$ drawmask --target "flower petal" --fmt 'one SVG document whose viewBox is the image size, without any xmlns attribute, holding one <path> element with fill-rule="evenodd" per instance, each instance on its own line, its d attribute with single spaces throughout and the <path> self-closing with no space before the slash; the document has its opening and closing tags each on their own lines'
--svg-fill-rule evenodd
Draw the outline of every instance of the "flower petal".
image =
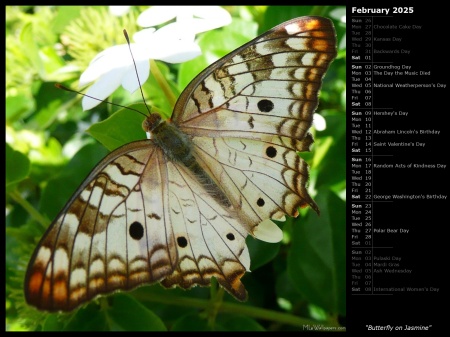
<svg viewBox="0 0 450 337">
<path fill-rule="evenodd" d="M 96 55 L 96 56 L 91 62 L 86 70 L 81 74 L 79 82 L 79 86 L 83 86 L 98 79 L 106 73 L 120 68 L 129 66 L 132 61 L 130 57 L 128 46 L 125 44 L 111 47 L 107 49 Z"/>
<path fill-rule="evenodd" d="M 171 45 L 167 45 L 163 50 L 159 50 L 155 52 L 152 58 L 164 61 L 170 63 L 180 63 L 188 61 L 198 56 L 202 53 L 200 48 L 197 43 L 193 42 L 188 42 L 180 41 L 175 44 Z"/>
<path fill-rule="evenodd" d="M 229 12 L 223 8 L 219 6 L 192 6 L 192 12 L 196 17 L 201 18 L 201 20 L 197 19 L 196 27 L 194 27 L 195 33 L 199 33 L 205 31 L 211 30 L 217 28 L 228 25 L 233 21 Z"/>
<path fill-rule="evenodd" d="M 187 61 L 201 54 L 201 48 L 194 42 L 195 38 L 195 35 L 178 22 L 175 22 L 167 25 L 153 32 L 145 30 L 142 30 L 136 33 L 133 37 L 137 42 L 135 47 L 141 54 L 143 58 L 161 60 L 172 63 L 178 63 Z M 135 52 L 133 49 L 133 55 Z"/>
<path fill-rule="evenodd" d="M 315 113 L 313 115 L 313 124 L 316 130 L 319 131 L 324 131 L 326 128 L 326 122 L 325 118 L 322 115 Z"/>
<path fill-rule="evenodd" d="M 153 39 L 152 43 L 156 44 L 159 46 L 164 47 L 169 43 L 176 40 L 195 41 L 195 34 L 190 25 L 193 19 L 190 19 L 188 24 L 183 24 L 178 21 L 167 25 L 159 29 L 153 34 L 152 39 Z"/>
<path fill-rule="evenodd" d="M 108 6 L 109 8 L 109 12 L 113 15 L 119 17 L 124 15 L 128 13 L 130 9 L 130 6 Z"/>
<path fill-rule="evenodd" d="M 147 80 L 150 73 L 150 65 L 149 60 L 142 61 L 136 62 L 136 69 L 135 69 L 133 64 L 128 71 L 126 71 L 122 80 L 122 86 L 131 93 L 133 93 L 140 87 L 139 83 L 144 84 Z M 136 72 L 137 68 L 137 74 Z M 139 82 L 138 80 L 139 77 Z"/>
<path fill-rule="evenodd" d="M 220 6 L 190 6 L 192 11 L 193 15 L 200 18 L 213 20 L 213 19 L 221 21 L 227 21 L 227 20 L 231 22 L 231 16 L 228 11 L 223 8 Z"/>
<path fill-rule="evenodd" d="M 176 17 L 177 13 L 176 6 L 153 6 L 142 12 L 138 17 L 137 22 L 138 26 L 145 27 L 156 26 L 160 24 L 170 20 Z"/>
<path fill-rule="evenodd" d="M 112 71 L 103 75 L 100 79 L 89 88 L 86 94 L 93 97 L 99 100 L 84 96 L 82 100 L 82 104 L 83 110 L 88 110 L 98 105 L 119 87 L 124 76 L 127 68 L 121 68 L 120 67 L 121 71 Z"/>
<path fill-rule="evenodd" d="M 223 22 L 214 21 L 203 19 L 192 19 L 190 25 L 190 29 L 196 34 L 207 31 L 215 29 L 229 24 L 231 21 L 227 23 Z"/>
<path fill-rule="evenodd" d="M 134 33 L 133 38 L 133 40 L 137 43 L 145 43 L 149 41 L 152 37 L 154 33 L 157 30 L 154 28 L 146 28 Z"/>
</svg>

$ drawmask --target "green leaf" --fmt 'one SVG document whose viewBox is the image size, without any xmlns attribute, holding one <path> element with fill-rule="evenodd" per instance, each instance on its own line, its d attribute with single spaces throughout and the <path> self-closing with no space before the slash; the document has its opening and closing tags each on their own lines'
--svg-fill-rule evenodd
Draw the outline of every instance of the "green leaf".
<svg viewBox="0 0 450 337">
<path fill-rule="evenodd" d="M 43 64 L 47 76 L 46 81 L 62 81 L 58 70 L 64 66 L 64 62 L 62 58 L 58 54 L 54 47 L 55 46 L 45 46 L 40 49 L 40 55 L 42 56 Z"/>
<path fill-rule="evenodd" d="M 29 128 L 40 130 L 48 128 L 55 120 L 60 112 L 60 108 L 63 103 L 65 97 L 67 97 L 67 93 L 61 90 L 56 88 L 53 83 L 43 82 L 37 89 L 34 95 L 35 103 L 35 111 L 27 123 Z"/>
<path fill-rule="evenodd" d="M 28 176 L 30 169 L 30 162 L 28 158 L 20 152 L 15 150 L 6 142 L 6 155 L 5 159 L 6 163 L 6 186 L 16 183 L 24 179 Z"/>
<path fill-rule="evenodd" d="M 345 203 L 333 193 L 326 188 L 321 188 L 318 192 L 317 203 L 322 211 L 320 217 L 310 211 L 308 218 L 302 225 L 293 227 L 292 246 L 288 256 L 288 272 L 295 286 L 302 295 L 312 303 L 317 305 L 332 313 L 345 314 L 345 291 L 346 287 L 345 282 L 346 265 L 345 260 Z"/>
<path fill-rule="evenodd" d="M 58 10 L 55 14 L 55 17 L 52 23 L 53 32 L 60 33 L 64 32 L 64 28 L 68 25 L 74 20 L 80 16 L 80 11 L 84 8 L 81 6 L 60 6 L 59 5 Z"/>
<path fill-rule="evenodd" d="M 42 331 L 60 331 L 64 328 L 64 324 L 62 323 L 60 319 L 58 319 L 58 315 L 56 314 L 49 314 L 45 319 L 43 323 Z"/>
<path fill-rule="evenodd" d="M 126 331 L 167 331 L 167 329 L 159 317 L 152 312 L 129 295 L 121 293 L 115 295 L 112 299 L 112 306 L 107 309 L 107 317 L 114 323 L 114 327 Z"/>
<path fill-rule="evenodd" d="M 41 209 L 42 213 L 47 215 L 51 220 L 60 211 L 88 174 L 108 152 L 105 148 L 98 144 L 88 144 L 79 151 L 77 153 L 67 165 L 64 169 L 62 174 L 48 181 L 47 185 L 43 192 L 41 200 Z"/>
<path fill-rule="evenodd" d="M 118 111 L 105 120 L 90 126 L 86 131 L 111 151 L 130 142 L 138 140 L 146 139 L 146 136 L 142 128 L 142 123 L 147 114 L 145 106 L 143 103 L 138 103 L 130 106 L 130 107 L 118 110 Z M 136 109 L 142 112 L 145 116 L 134 111 L 131 109 Z"/>
<path fill-rule="evenodd" d="M 80 309 L 73 315 L 68 323 L 64 328 L 63 331 L 108 331 L 108 323 L 105 315 L 99 308 L 98 304 L 91 304 Z"/>
<path fill-rule="evenodd" d="M 316 144 L 320 144 L 325 137 L 331 137 L 333 140 L 328 150 L 324 155 L 318 166 L 320 172 L 317 178 L 316 187 L 336 185 L 341 186 L 345 186 L 346 176 L 346 140 L 345 119 L 345 115 L 337 113 L 333 114 L 329 112 L 326 117 L 327 123 L 327 127 L 321 134 L 322 139 L 318 140 Z"/>
<path fill-rule="evenodd" d="M 6 122 L 11 123 L 17 120 L 22 120 L 20 119 L 27 117 L 31 113 L 34 106 L 34 101 L 29 97 L 25 95 L 20 95 L 15 96 L 7 96 L 5 104 L 6 114 Z"/>
<path fill-rule="evenodd" d="M 170 331 L 265 331 L 265 329 L 253 319 L 242 315 L 228 314 L 219 314 L 213 327 L 209 326 L 206 318 L 204 318 L 202 314 L 196 313 L 192 313 L 183 316 L 175 322 Z"/>
<path fill-rule="evenodd" d="M 249 235 L 246 240 L 247 245 L 250 253 L 251 265 L 250 269 L 253 271 L 273 260 L 278 253 L 280 248 L 281 242 L 275 243 L 270 243 L 261 241 L 254 238 Z"/>
<path fill-rule="evenodd" d="M 227 314 L 225 315 L 220 315 L 218 318 L 218 322 L 223 329 L 223 331 L 265 331 L 265 329 L 253 319 L 242 315 L 237 315 Z"/>
<path fill-rule="evenodd" d="M 39 51 L 37 45 L 33 30 L 33 26 L 32 23 L 27 23 L 23 28 L 21 32 L 20 40 L 24 47 L 27 51 L 27 56 L 29 60 L 33 65 L 34 72 L 38 72 L 41 78 L 45 78 L 45 72 L 43 64 L 41 59 L 39 55 Z"/>
<path fill-rule="evenodd" d="M 206 318 L 200 317 L 199 313 L 196 313 L 192 314 L 184 315 L 173 324 L 171 331 L 211 331 L 211 328 L 208 326 Z"/>
<path fill-rule="evenodd" d="M 277 297 L 285 299 L 293 302 L 298 301 L 302 299 L 302 297 L 297 288 L 293 283 L 292 279 L 289 276 L 287 270 L 283 270 L 283 272 L 277 274 L 276 283 L 276 289 Z"/>
</svg>

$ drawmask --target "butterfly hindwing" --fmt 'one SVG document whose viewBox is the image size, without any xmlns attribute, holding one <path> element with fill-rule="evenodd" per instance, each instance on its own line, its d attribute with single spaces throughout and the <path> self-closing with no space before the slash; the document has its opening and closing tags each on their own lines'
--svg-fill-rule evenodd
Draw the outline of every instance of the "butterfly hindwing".
<svg viewBox="0 0 450 337">
<path fill-rule="evenodd" d="M 161 209 L 162 199 L 153 197 L 163 194 L 161 182 L 154 180 L 147 181 L 143 178 L 155 152 L 160 150 L 148 141 L 132 143 L 109 154 L 89 175 L 51 225 L 39 244 L 29 264 L 25 284 L 25 293 L 28 302 L 46 310 L 70 310 L 99 294 L 111 292 L 117 289 L 130 289 L 143 282 L 154 282 L 171 273 L 175 266 L 177 259 L 173 236 L 167 235 L 161 223 L 144 214 L 145 205 L 152 204 L 154 208 Z M 144 244 L 136 243 L 132 236 L 141 237 L 151 235 Z M 151 187 L 153 193 L 143 197 L 142 189 Z M 161 213 L 158 218 L 165 219 Z"/>
<path fill-rule="evenodd" d="M 127 144 L 108 155 L 91 173 L 48 229 L 30 262 L 25 283 L 26 300 L 40 309 L 51 311 L 69 311 L 100 294 L 121 290 L 129 290 L 143 284 L 157 282 L 167 278 L 163 285 L 168 287 L 178 285 L 184 288 L 189 288 L 195 285 L 210 285 L 212 275 L 231 293 L 242 300 L 246 298 L 246 292 L 240 279 L 249 268 L 250 261 L 245 242 L 246 233 L 230 210 L 222 207 L 188 169 L 181 164 L 168 160 L 160 148 L 154 145 L 150 139 Z"/>
<path fill-rule="evenodd" d="M 219 180 L 224 191 L 235 208 L 241 211 L 241 218 L 247 220 L 242 224 L 249 224 L 248 232 L 253 233 L 253 227 L 266 219 L 282 219 L 284 215 L 297 216 L 299 207 L 309 205 L 318 212 L 318 208 L 306 190 L 306 184 L 308 180 L 308 168 L 306 162 L 297 155 L 296 151 L 284 143 L 280 137 L 274 136 L 270 143 L 252 139 L 232 138 L 220 138 L 198 137 L 194 138 L 197 159 L 203 166 L 208 168 L 209 174 Z M 299 142 L 297 149 L 306 150 L 313 139 L 309 136 Z"/>
<path fill-rule="evenodd" d="M 174 273 L 163 280 L 161 284 L 167 287 L 177 285 L 183 288 L 189 288 L 196 284 L 206 286 L 210 285 L 213 275 L 223 287 L 237 298 L 244 300 L 248 296 L 240 280 L 244 273 L 249 270 L 250 264 L 249 254 L 245 242 L 247 233 L 241 225 L 233 211 L 221 205 L 199 181 L 195 175 L 184 166 L 169 162 L 168 169 L 170 173 L 169 186 L 169 200 L 171 220 L 176 237 L 179 255 L 179 262 Z"/>
</svg>

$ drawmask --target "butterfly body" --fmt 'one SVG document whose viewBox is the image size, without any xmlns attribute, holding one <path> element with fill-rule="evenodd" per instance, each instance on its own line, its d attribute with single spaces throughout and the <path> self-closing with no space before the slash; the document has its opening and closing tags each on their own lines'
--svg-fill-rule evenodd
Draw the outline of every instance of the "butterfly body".
<svg viewBox="0 0 450 337">
<path fill-rule="evenodd" d="M 230 204 L 227 198 L 217 186 L 217 185 L 197 162 L 193 154 L 193 146 L 191 138 L 180 130 L 175 124 L 170 121 L 162 121 L 160 117 L 152 116 L 157 113 L 152 113 L 144 124 L 146 131 L 150 133 L 150 137 L 162 150 L 169 159 L 183 164 L 191 171 L 208 191 L 211 196 L 215 198 L 228 207 Z M 152 125 L 154 120 L 158 121 L 156 126 Z"/>
<path fill-rule="evenodd" d="M 25 280 L 25 294 L 27 302 L 42 310 L 55 311 L 69 311 L 99 295 L 119 290 L 129 290 L 144 284 L 159 282 L 166 287 L 178 286 L 187 289 L 196 285 L 208 286 L 213 276 L 235 299 L 246 300 L 247 293 L 240 279 L 250 268 L 250 257 L 245 241 L 248 234 L 267 242 L 279 242 L 283 232 L 270 219 L 282 220 L 286 215 L 297 217 L 299 207 L 309 206 L 318 212 L 318 207 L 307 192 L 308 166 L 297 152 L 308 151 L 313 140 L 309 132 L 323 75 L 336 54 L 336 39 L 333 25 L 328 19 L 317 17 L 302 17 L 285 22 L 253 40 L 214 63 L 196 77 L 183 92 L 177 102 L 170 121 L 162 121 L 160 115 L 152 113 L 143 123 L 144 130 L 150 133 L 150 139 L 129 143 L 109 154 L 94 168 L 50 226 L 39 243 L 30 261 Z"/>
<path fill-rule="evenodd" d="M 189 167 L 195 160 L 192 154 L 192 144 L 189 137 L 178 129 L 174 124 L 167 121 L 161 121 L 153 130 L 149 130 L 152 139 L 164 152 L 171 160 L 179 161 Z"/>
</svg>

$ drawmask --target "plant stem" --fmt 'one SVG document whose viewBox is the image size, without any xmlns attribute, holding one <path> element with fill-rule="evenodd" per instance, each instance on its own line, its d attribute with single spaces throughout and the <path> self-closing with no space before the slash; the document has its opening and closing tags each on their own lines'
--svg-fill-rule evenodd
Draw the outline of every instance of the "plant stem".
<svg viewBox="0 0 450 337">
<path fill-rule="evenodd" d="M 209 303 L 206 310 L 208 325 L 213 331 L 214 329 L 217 315 L 219 311 L 222 304 L 224 293 L 224 292 L 223 288 L 219 287 L 216 279 L 214 277 L 211 281 L 211 297 Z"/>
<path fill-rule="evenodd" d="M 10 197 L 19 204 L 29 213 L 31 217 L 41 225 L 43 229 L 47 228 L 48 224 L 48 220 L 41 215 L 25 198 L 23 198 L 21 194 L 16 190 L 15 190 L 10 193 Z"/>
<path fill-rule="evenodd" d="M 166 79 L 162 74 L 157 64 L 154 60 L 151 59 L 150 62 L 151 71 L 157 82 L 159 86 L 160 86 L 168 100 L 172 108 L 173 106 L 174 108 L 177 99 L 176 98 L 171 89 Z"/>
<path fill-rule="evenodd" d="M 311 319 L 299 317 L 291 314 L 271 310 L 263 309 L 247 305 L 230 303 L 228 302 L 221 302 L 219 308 L 217 308 L 218 312 L 225 313 L 229 313 L 243 315 L 258 319 L 276 322 L 280 324 L 287 324 L 293 326 L 304 328 L 305 326 L 338 327 L 330 321 L 316 321 Z M 162 295 L 153 293 L 147 295 L 143 292 L 136 292 L 132 295 L 140 300 L 167 304 L 193 308 L 204 309 L 210 305 L 210 301 L 176 296 Z"/>
</svg>

